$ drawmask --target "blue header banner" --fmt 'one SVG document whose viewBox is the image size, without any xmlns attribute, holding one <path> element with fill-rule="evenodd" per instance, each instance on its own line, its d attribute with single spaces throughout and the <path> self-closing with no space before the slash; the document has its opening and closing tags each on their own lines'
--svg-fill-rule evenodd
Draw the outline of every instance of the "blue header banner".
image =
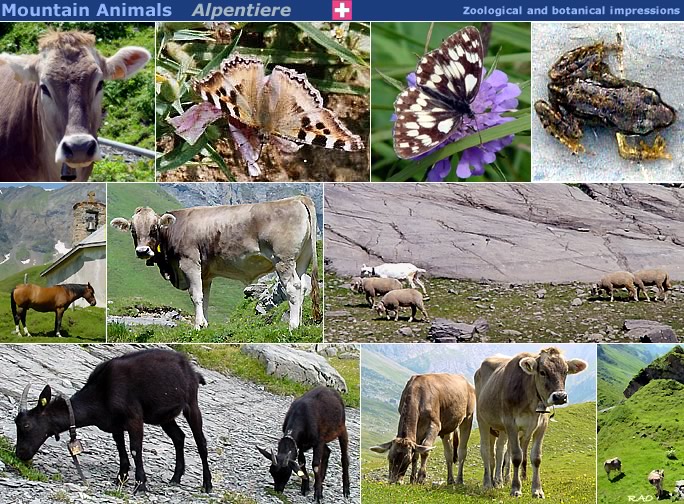
<svg viewBox="0 0 684 504">
<path fill-rule="evenodd" d="M 7 21 L 306 21 L 545 21 L 683 21 L 681 2 L 670 0 L 648 2 L 644 0 L 609 0 L 605 2 L 587 1 L 583 4 L 569 0 L 551 3 L 516 0 L 468 1 L 453 3 L 442 0 L 422 0 L 418 3 L 405 2 L 401 5 L 392 0 L 319 0 L 315 2 L 308 0 L 181 0 L 154 1 L 130 0 L 126 1 L 70 0 L 5 0 L 0 2 L 0 20 Z"/>
</svg>

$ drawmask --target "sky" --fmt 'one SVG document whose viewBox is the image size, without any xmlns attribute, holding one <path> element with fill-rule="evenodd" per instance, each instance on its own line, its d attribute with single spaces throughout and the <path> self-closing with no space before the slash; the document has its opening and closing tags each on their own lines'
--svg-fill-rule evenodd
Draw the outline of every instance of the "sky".
<svg viewBox="0 0 684 504">
<path fill-rule="evenodd" d="M 62 188 L 66 184 L 60 183 L 30 183 L 32 184 L 24 183 L 14 183 L 0 182 L 0 188 L 19 187 L 23 187 L 28 185 L 40 187 L 46 190 L 54 190 Z"/>
</svg>

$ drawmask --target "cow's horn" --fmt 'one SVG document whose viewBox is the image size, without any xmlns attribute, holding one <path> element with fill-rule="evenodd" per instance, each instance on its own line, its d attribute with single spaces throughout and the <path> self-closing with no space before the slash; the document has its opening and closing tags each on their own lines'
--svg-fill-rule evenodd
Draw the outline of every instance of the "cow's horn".
<svg viewBox="0 0 684 504">
<path fill-rule="evenodd" d="M 272 448 L 271 451 L 271 455 L 272 463 L 273 465 L 277 465 L 277 461 L 276 456 Z"/>
<path fill-rule="evenodd" d="M 22 393 L 19 410 L 20 412 L 25 411 L 27 411 L 28 407 L 27 403 L 29 390 L 31 386 L 29 382 L 25 387 Z"/>
</svg>

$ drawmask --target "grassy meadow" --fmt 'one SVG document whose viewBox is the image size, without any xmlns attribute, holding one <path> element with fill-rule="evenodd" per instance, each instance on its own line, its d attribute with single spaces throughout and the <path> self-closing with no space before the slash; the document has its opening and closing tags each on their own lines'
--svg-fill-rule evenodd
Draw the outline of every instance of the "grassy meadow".
<svg viewBox="0 0 684 504">
<path fill-rule="evenodd" d="M 565 284 L 515 284 L 482 283 L 477 281 L 431 278 L 425 284 L 431 299 L 425 302 L 425 308 L 432 319 L 440 317 L 471 324 L 482 317 L 490 323 L 486 336 L 490 342 L 586 342 L 592 341 L 618 342 L 626 339 L 622 329 L 625 319 L 641 319 L 661 321 L 680 333 L 684 327 L 684 323 L 679 292 L 673 292 L 668 303 L 656 302 L 628 302 L 626 292 L 617 293 L 613 304 L 604 296 L 598 298 L 590 295 L 590 285 L 581 283 Z M 367 305 L 364 295 L 353 292 L 349 287 L 350 277 L 342 277 L 326 271 L 326 341 L 359 341 L 376 343 L 427 341 L 430 323 L 420 322 L 407 323 L 411 310 L 401 309 L 398 322 L 381 317 Z M 413 334 L 407 335 L 396 331 L 408 326 Z M 545 298 L 539 299 L 535 293 L 545 288 Z M 584 301 L 578 307 L 571 304 L 576 297 Z M 516 331 L 521 334 L 505 332 L 507 330 Z"/>
<path fill-rule="evenodd" d="M 607 504 L 647 499 L 655 500 L 655 490 L 647 481 L 648 473 L 655 469 L 663 469 L 665 473 L 665 489 L 671 492 L 676 480 L 684 479 L 684 407 L 682 401 L 684 394 L 684 385 L 672 380 L 653 380 L 628 399 L 605 411 L 599 413 L 598 420 L 599 429 L 598 440 L 598 502 Z M 623 475 L 613 472 L 609 480 L 602 467 L 602 461 L 618 456 L 622 462 Z"/>
<path fill-rule="evenodd" d="M 473 429 L 468 445 L 469 449 L 464 470 L 464 486 L 446 485 L 446 470 L 441 442 L 439 438 L 428 460 L 428 481 L 422 485 L 408 485 L 408 474 L 403 485 L 388 485 L 387 480 L 387 460 L 385 454 L 377 454 L 369 450 L 370 446 L 388 441 L 395 435 L 398 418 L 396 414 L 393 422 L 394 430 L 380 434 L 377 426 L 392 423 L 392 418 L 378 418 L 373 414 L 368 414 L 365 398 L 362 405 L 363 418 L 361 451 L 362 463 L 362 498 L 364 503 L 442 503 L 513 502 L 520 503 L 537 502 L 531 496 L 531 467 L 528 480 L 523 481 L 523 498 L 509 497 L 510 487 L 483 492 L 481 485 L 483 471 L 479 448 L 479 430 Z M 587 402 L 556 409 L 555 421 L 550 424 L 545 436 L 541 471 L 542 483 L 547 503 L 594 503 L 596 498 L 595 471 L 596 467 L 595 402 Z M 368 421 L 370 415 L 374 420 Z"/>
<path fill-rule="evenodd" d="M 241 282 L 222 278 L 215 279 L 212 285 L 208 315 L 209 327 L 199 331 L 194 331 L 194 308 L 188 292 L 176 289 L 161 276 L 157 267 L 149 267 L 135 255 L 131 233 L 122 233 L 109 226 L 108 231 L 108 284 L 109 314 L 130 316 L 143 315 L 160 307 L 172 309 L 179 312 L 182 318 L 176 327 L 164 327 L 160 325 L 142 326 L 125 326 L 121 324 L 108 324 L 108 342 L 129 342 L 148 343 L 173 342 L 317 342 L 322 340 L 322 326 L 313 323 L 311 297 L 305 297 L 303 313 L 303 324 L 296 330 L 290 333 L 287 321 L 282 321 L 281 317 L 288 308 L 287 302 L 282 304 L 264 316 L 255 314 L 255 301 L 244 299 L 243 292 L 244 286 Z M 154 184 L 118 184 L 108 186 L 108 218 L 122 217 L 130 218 L 141 203 L 153 208 L 159 213 L 184 206 Z M 318 244 L 319 273 L 323 271 L 322 241 Z"/>
</svg>

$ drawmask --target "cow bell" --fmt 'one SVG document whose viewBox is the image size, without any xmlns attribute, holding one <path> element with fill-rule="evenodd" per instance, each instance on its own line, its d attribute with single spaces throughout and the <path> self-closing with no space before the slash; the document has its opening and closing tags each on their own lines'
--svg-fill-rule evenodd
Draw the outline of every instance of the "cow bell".
<svg viewBox="0 0 684 504">
<path fill-rule="evenodd" d="M 76 179 L 76 171 L 75 169 L 70 167 L 65 163 L 62 164 L 61 175 L 61 179 L 67 181 L 72 181 Z"/>
</svg>

